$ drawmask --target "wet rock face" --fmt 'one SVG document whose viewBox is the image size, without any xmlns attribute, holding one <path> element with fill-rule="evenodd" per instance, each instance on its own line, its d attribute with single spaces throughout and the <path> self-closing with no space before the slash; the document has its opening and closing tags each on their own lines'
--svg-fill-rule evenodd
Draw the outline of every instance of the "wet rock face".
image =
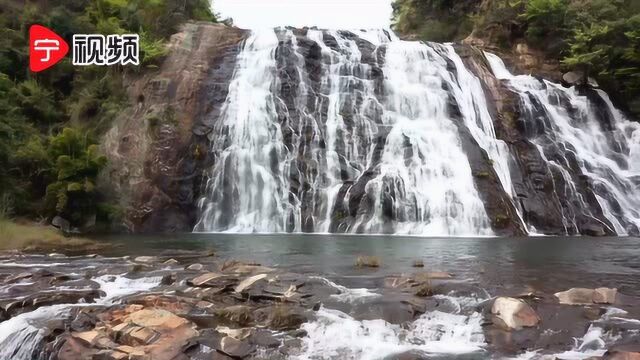
<svg viewBox="0 0 640 360">
<path fill-rule="evenodd" d="M 584 174 L 572 145 L 563 141 L 554 127 L 554 119 L 537 98 L 530 93 L 517 94 L 509 85 L 507 80 L 497 80 L 491 71 L 484 55 L 476 49 L 462 46 L 458 49 L 463 55 L 465 63 L 482 81 L 493 118 L 497 137 L 507 142 L 513 157 L 511 173 L 516 196 L 516 205 L 520 208 L 525 222 L 541 233 L 554 235 L 575 234 L 595 236 L 615 235 L 614 227 L 604 214 L 595 192 L 597 183 Z M 544 83 L 539 84 L 548 91 L 550 103 L 566 116 L 569 122 L 578 124 L 586 122 L 586 117 L 594 117 L 603 129 L 611 129 L 612 117 L 602 99 L 594 90 L 582 89 L 589 102 L 591 114 L 586 114 L 568 99 L 566 94 Z M 606 132 L 608 138 L 592 141 L 605 141 L 616 151 L 623 151 L 614 132 Z M 632 233 L 637 230 L 621 216 L 622 226 Z M 618 202 L 608 193 L 605 200 L 613 204 Z M 608 154 L 614 158 L 622 158 L 613 154 Z M 613 213 L 618 214 L 619 206 Z M 600 194 L 607 194 L 604 189 Z"/>
<path fill-rule="evenodd" d="M 207 134 L 212 130 L 212 120 L 219 111 L 226 96 L 229 80 L 232 76 L 239 45 L 246 35 L 246 31 L 222 25 L 203 23 L 187 23 L 171 40 L 168 57 L 157 72 L 150 73 L 139 79 L 130 79 L 129 90 L 132 106 L 116 119 L 112 128 L 105 136 L 102 147 L 109 160 L 108 167 L 100 178 L 106 192 L 119 199 L 125 213 L 124 224 L 130 232 L 168 232 L 192 230 L 197 211 L 195 202 L 198 196 L 201 170 L 209 163 Z"/>
</svg>

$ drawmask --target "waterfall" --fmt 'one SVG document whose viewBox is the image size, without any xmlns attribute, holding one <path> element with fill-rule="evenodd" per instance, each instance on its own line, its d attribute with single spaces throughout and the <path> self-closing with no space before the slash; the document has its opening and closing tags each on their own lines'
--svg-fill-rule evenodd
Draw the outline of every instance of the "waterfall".
<svg viewBox="0 0 640 360">
<path fill-rule="evenodd" d="M 491 234 L 487 216 L 474 184 L 468 160 L 462 148 L 453 116 L 448 108 L 450 99 L 444 85 L 450 75 L 446 60 L 433 47 L 417 42 L 393 41 L 387 45 L 383 71 L 385 75 L 384 85 L 386 98 L 383 103 L 382 126 L 389 129 L 376 176 L 367 184 L 366 192 L 374 201 L 374 213 L 364 223 L 365 232 L 378 233 L 386 232 L 383 220 L 387 211 L 400 220 L 393 227 L 394 233 L 404 233 L 430 235 L 462 235 Z"/>
<path fill-rule="evenodd" d="M 528 166 L 513 146 L 497 136 L 482 82 L 467 66 L 452 45 L 403 41 L 387 30 L 354 31 L 282 28 L 256 31 L 243 43 L 225 103 L 219 111 L 211 111 L 214 128 L 209 136 L 212 165 L 205 173 L 206 182 L 199 202 L 200 216 L 194 232 L 285 232 L 411 234 L 426 236 L 492 236 L 506 218 L 511 227 L 534 231 L 540 222 L 528 223 L 532 216 L 555 218 L 551 231 L 573 234 L 587 233 L 593 224 L 611 234 L 637 233 L 640 223 L 640 194 L 637 190 L 640 152 L 638 125 L 624 118 L 603 92 L 592 90 L 590 95 L 528 76 L 513 76 L 495 55 L 486 54 L 495 76 L 504 81 L 520 97 L 524 139 L 544 165 L 544 185 L 532 184 L 534 189 L 552 182 L 553 194 L 542 193 L 551 200 L 528 200 L 528 209 L 523 205 L 522 176 Z"/>
<path fill-rule="evenodd" d="M 599 89 L 589 96 L 582 94 L 575 87 L 566 88 L 548 81 L 542 81 L 530 76 L 514 76 L 506 68 L 500 58 L 493 54 L 485 54 L 496 77 L 507 81 L 509 85 L 519 96 L 525 110 L 524 118 L 526 122 L 527 132 L 549 166 L 558 170 L 567 186 L 562 190 L 567 192 L 589 216 L 596 218 L 585 198 L 586 194 L 580 193 L 575 176 L 576 171 L 587 177 L 605 219 L 597 219 L 619 235 L 637 234 L 640 227 L 640 192 L 638 186 L 640 171 L 638 165 L 640 141 L 640 124 L 628 120 L 614 107 L 606 94 Z M 565 218 L 565 227 L 576 227 L 575 222 L 570 218 Z"/>
<path fill-rule="evenodd" d="M 473 136 L 494 160 L 494 167 L 507 192 L 512 192 L 504 144 L 496 141 L 491 119 L 483 101 L 482 90 L 476 78 L 468 72 L 450 46 L 402 41 L 387 31 L 337 31 L 309 30 L 303 35 L 290 30 L 255 31 L 243 46 L 225 104 L 211 140 L 215 163 L 209 172 L 205 195 L 200 201 L 201 216 L 194 231 L 265 232 L 343 232 L 436 235 L 492 235 L 491 225 L 478 191 L 458 131 L 459 121 L 473 127 Z M 454 75 L 449 67 L 453 56 L 458 72 Z M 470 84 L 474 87 L 471 94 L 465 89 Z"/>
<path fill-rule="evenodd" d="M 282 158 L 286 152 L 282 139 L 282 131 L 277 120 L 276 99 L 272 89 L 275 85 L 274 73 L 276 65 L 275 55 L 278 39 L 274 32 L 256 32 L 247 40 L 239 57 L 233 80 L 229 88 L 229 94 L 220 121 L 216 122 L 211 143 L 215 147 L 211 150 L 217 155 L 216 164 L 210 172 L 207 188 L 212 190 L 209 198 L 202 199 L 202 215 L 195 229 L 202 231 L 221 229 L 239 232 L 255 230 L 267 232 L 277 232 L 284 231 L 288 204 L 287 176 L 284 176 Z"/>
</svg>

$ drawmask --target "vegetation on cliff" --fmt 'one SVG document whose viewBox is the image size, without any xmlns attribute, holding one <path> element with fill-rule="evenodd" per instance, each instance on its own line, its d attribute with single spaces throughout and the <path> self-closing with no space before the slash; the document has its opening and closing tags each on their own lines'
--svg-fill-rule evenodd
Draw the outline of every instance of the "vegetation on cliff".
<svg viewBox="0 0 640 360">
<path fill-rule="evenodd" d="M 1 217 L 51 218 L 59 214 L 74 226 L 92 225 L 96 221 L 105 221 L 116 215 L 117 211 L 100 193 L 96 186 L 96 177 L 107 161 L 99 154 L 97 145 L 99 138 L 119 111 L 128 104 L 123 82 L 127 76 L 154 69 L 165 54 L 165 43 L 170 35 L 176 32 L 180 24 L 187 20 L 216 21 L 207 0 L 78 0 L 20 1 L 8 0 L 0 4 L 0 115 L 0 192 Z M 90 34 L 139 33 L 140 37 L 141 67 L 72 67 L 69 57 L 45 72 L 35 74 L 28 71 L 28 32 L 31 24 L 40 24 L 50 28 L 70 42 L 73 34 Z"/>
<path fill-rule="evenodd" d="M 402 34 L 412 34 L 423 40 L 436 41 L 450 41 L 461 40 L 470 35 L 485 40 L 488 44 L 508 50 L 521 41 L 541 50 L 550 58 L 557 58 L 565 71 L 578 71 L 586 76 L 593 76 L 607 92 L 612 93 L 619 103 L 636 116 L 640 118 L 640 3 L 636 0 L 467 0 L 463 1 L 445 0 L 394 0 L 395 29 Z"/>
</svg>

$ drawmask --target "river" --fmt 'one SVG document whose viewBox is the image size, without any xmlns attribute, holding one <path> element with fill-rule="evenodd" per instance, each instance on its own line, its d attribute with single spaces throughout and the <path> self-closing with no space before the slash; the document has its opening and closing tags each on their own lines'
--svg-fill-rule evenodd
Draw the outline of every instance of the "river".
<svg viewBox="0 0 640 360">
<path fill-rule="evenodd" d="M 36 254 L 6 253 L 0 257 L 0 268 L 4 281 L 0 291 L 0 301 L 12 317 L 0 323 L 0 358 L 39 359 L 35 354 L 51 354 L 52 344 L 70 344 L 79 312 L 97 319 L 109 318 L 126 304 L 141 304 L 152 309 L 168 307 L 159 298 L 180 302 L 186 298 L 205 299 L 215 309 L 233 304 L 249 307 L 255 319 L 250 322 L 252 331 L 273 327 L 256 315 L 280 302 L 291 303 L 304 315 L 295 328 L 271 333 L 279 347 L 262 349 L 257 345 L 241 357 L 257 359 L 500 359 L 504 358 L 539 359 L 552 355 L 562 359 L 585 359 L 591 356 L 601 356 L 617 346 L 640 342 L 640 238 L 539 237 L 519 238 L 430 238 L 394 236 L 283 234 L 264 235 L 234 234 L 167 234 L 161 235 L 110 235 L 97 239 L 111 245 L 99 254 L 76 253 L 40 255 Z M 499 295 L 525 299 L 537 312 L 540 322 L 536 327 L 508 332 L 497 326 L 489 305 Z M 561 305 L 553 294 L 575 288 L 617 288 L 616 300 L 609 304 Z M 206 295 L 220 285 L 215 282 L 196 287 L 196 277 L 212 272 L 234 275 L 235 291 Z M 218 322 L 201 325 L 203 313 L 195 307 L 178 314 L 193 321 L 203 340 L 210 331 L 229 331 Z M 421 274 L 427 274 L 428 293 L 417 295 L 414 281 Z M 192 359 L 204 359 L 212 348 L 201 344 L 187 355 Z M 377 267 L 354 266 L 358 256 L 371 256 L 379 263 Z M 238 291 L 238 281 L 251 274 L 258 274 L 258 282 Z M 109 328 L 115 324 L 94 319 L 96 329 Z M 58 354 L 60 359 L 72 359 L 63 355 L 64 345 Z M 420 260 L 425 267 L 413 267 Z M 63 294 L 51 299 L 54 292 Z"/>
</svg>

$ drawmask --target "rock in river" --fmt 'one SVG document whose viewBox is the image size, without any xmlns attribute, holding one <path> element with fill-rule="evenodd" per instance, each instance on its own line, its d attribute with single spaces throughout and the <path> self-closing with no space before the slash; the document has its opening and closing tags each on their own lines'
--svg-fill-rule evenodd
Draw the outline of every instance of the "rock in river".
<svg viewBox="0 0 640 360">
<path fill-rule="evenodd" d="M 537 325 L 540 321 L 540 319 L 535 311 L 524 301 L 519 299 L 507 297 L 499 297 L 496 298 L 492 307 L 491 312 L 507 326 L 511 330 L 518 330 L 524 327 L 532 327 Z"/>
</svg>

